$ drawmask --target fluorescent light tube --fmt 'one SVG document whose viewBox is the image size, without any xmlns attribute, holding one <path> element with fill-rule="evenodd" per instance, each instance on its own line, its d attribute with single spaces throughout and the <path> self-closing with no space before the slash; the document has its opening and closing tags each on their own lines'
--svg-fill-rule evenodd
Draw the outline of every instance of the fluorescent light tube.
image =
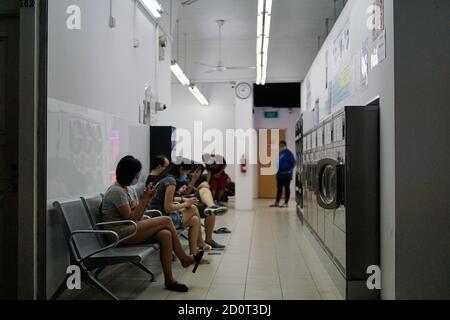
<svg viewBox="0 0 450 320">
<path fill-rule="evenodd" d="M 178 64 L 174 61 L 173 61 L 171 66 L 170 68 L 173 74 L 177 77 L 181 84 L 185 86 L 190 84 L 190 81 L 184 73 Z"/>
<path fill-rule="evenodd" d="M 157 19 L 161 17 L 161 13 L 163 12 L 161 5 L 155 0 L 139 0 L 150 14 L 155 18 Z"/>
<path fill-rule="evenodd" d="M 266 83 L 266 76 L 264 73 L 261 78 L 261 82 L 260 80 L 261 85 L 265 85 Z"/>
<path fill-rule="evenodd" d="M 257 55 L 261 54 L 262 51 L 263 37 L 258 37 L 257 40 L 257 44 L 256 53 Z"/>
<path fill-rule="evenodd" d="M 190 91 L 203 106 L 208 106 L 209 104 L 209 102 L 208 101 L 200 91 L 197 86 L 193 85 L 189 86 L 189 88 Z"/>
<path fill-rule="evenodd" d="M 264 15 L 262 14 L 258 14 L 257 21 L 257 37 L 259 37 L 263 35 L 263 21 Z"/>
<path fill-rule="evenodd" d="M 270 38 L 266 37 L 265 36 L 264 41 L 262 51 L 263 54 L 267 55 L 268 53 L 269 44 Z"/>
<path fill-rule="evenodd" d="M 270 39 L 271 17 L 272 8 L 273 0 L 258 0 L 258 8 L 257 31 L 257 48 L 256 52 L 257 56 L 257 76 L 256 83 L 264 85 L 266 81 L 267 70 L 268 56 L 269 45 Z"/>
<path fill-rule="evenodd" d="M 265 11 L 267 14 L 271 14 L 272 10 L 272 0 L 266 0 L 265 3 Z"/>
<path fill-rule="evenodd" d="M 270 36 L 271 20 L 271 15 L 267 14 L 265 15 L 264 28 L 264 35 L 265 37 L 269 37 Z"/>
<path fill-rule="evenodd" d="M 264 10 L 264 0 L 258 0 L 258 15 L 262 14 Z"/>
<path fill-rule="evenodd" d="M 268 55 L 267 54 L 263 54 L 262 57 L 262 64 L 263 70 L 266 70 L 267 66 L 268 59 Z"/>
</svg>

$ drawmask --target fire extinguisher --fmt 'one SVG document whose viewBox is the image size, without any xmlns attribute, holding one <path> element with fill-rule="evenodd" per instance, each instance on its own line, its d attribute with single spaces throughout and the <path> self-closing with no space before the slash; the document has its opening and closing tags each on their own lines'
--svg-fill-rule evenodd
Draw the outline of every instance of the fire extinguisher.
<svg viewBox="0 0 450 320">
<path fill-rule="evenodd" d="M 246 173 L 247 171 L 247 161 L 244 155 L 243 155 L 241 159 L 241 161 L 240 168 L 242 173 Z"/>
</svg>

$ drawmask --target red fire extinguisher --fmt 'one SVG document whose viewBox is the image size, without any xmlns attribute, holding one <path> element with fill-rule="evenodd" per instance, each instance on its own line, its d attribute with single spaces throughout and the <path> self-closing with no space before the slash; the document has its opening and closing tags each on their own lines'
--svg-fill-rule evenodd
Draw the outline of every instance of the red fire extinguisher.
<svg viewBox="0 0 450 320">
<path fill-rule="evenodd" d="M 243 155 L 241 159 L 241 161 L 240 168 L 242 173 L 246 173 L 247 171 L 247 161 L 244 155 Z"/>
</svg>

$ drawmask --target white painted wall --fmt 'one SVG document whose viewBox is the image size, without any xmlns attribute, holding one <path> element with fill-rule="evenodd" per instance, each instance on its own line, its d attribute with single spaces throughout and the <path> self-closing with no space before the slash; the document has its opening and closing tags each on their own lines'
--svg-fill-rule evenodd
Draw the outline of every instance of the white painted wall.
<svg viewBox="0 0 450 320">
<path fill-rule="evenodd" d="M 155 26 L 145 10 L 134 0 L 113 1 L 112 13 L 116 20 L 116 28 L 109 28 L 110 1 L 71 0 L 49 0 L 48 71 L 48 202 L 73 198 L 83 195 L 94 195 L 104 191 L 113 180 L 116 162 L 124 155 L 133 154 L 141 160 L 146 173 L 149 166 L 149 128 L 139 124 L 139 108 L 144 98 L 144 86 L 149 83 L 155 96 L 163 103 L 170 104 L 171 94 L 171 77 L 169 67 L 171 55 L 171 43 L 169 39 L 165 61 L 158 62 L 158 34 Z M 51 209 L 48 214 L 47 243 L 47 254 L 48 296 L 52 293 L 64 276 L 68 262 L 66 245 L 63 239 L 59 222 Z M 77 4 L 81 10 L 81 30 L 69 30 L 66 26 L 67 6 Z M 170 15 L 164 15 L 160 26 L 170 33 Z M 170 1 L 164 0 L 165 11 L 170 13 Z M 139 39 L 139 48 L 133 48 L 133 39 Z"/>
<path fill-rule="evenodd" d="M 257 171 L 257 165 L 248 165 L 248 171 L 245 173 L 241 173 L 239 164 L 235 167 L 236 175 L 236 210 L 252 210 L 254 207 L 253 197 L 256 186 L 254 182 Z M 253 123 L 253 95 L 249 99 L 243 100 L 235 97 L 235 128 L 245 131 L 254 128 Z M 247 157 L 250 161 L 250 152 L 252 152 L 253 145 L 254 147 L 253 151 L 256 151 L 257 141 L 255 140 L 256 136 L 250 135 L 248 139 L 249 147 Z M 239 159 L 240 155 L 236 155 Z"/>
<path fill-rule="evenodd" d="M 296 147 L 295 140 L 295 129 L 296 123 L 300 115 L 300 109 L 291 109 L 259 108 L 255 108 L 253 117 L 254 121 L 254 129 L 277 129 L 286 130 L 286 141 L 290 150 L 295 154 Z M 279 119 L 266 119 L 263 113 L 267 111 L 278 111 L 279 115 Z M 257 198 L 258 196 L 258 192 L 257 188 L 258 182 L 258 174 L 255 177 L 255 184 L 254 197 Z M 291 184 L 291 200 L 296 199 L 292 196 L 294 195 L 293 191 L 295 190 L 295 181 L 293 180 Z"/>
<path fill-rule="evenodd" d="M 382 298 L 387 299 L 395 299 L 395 178 L 395 114 L 394 109 L 395 103 L 394 86 L 394 37 L 393 0 L 385 0 L 385 18 L 387 59 L 369 73 L 369 86 L 364 89 L 359 88 L 360 78 L 351 74 L 351 80 L 353 84 L 351 96 L 341 102 L 335 109 L 336 110 L 346 105 L 365 105 L 379 96 L 381 101 L 380 118 L 381 126 L 380 130 L 381 164 L 380 173 L 381 183 L 380 187 L 381 205 L 381 259 L 382 281 Z M 368 17 L 366 10 L 374 2 L 370 0 L 349 0 L 341 15 L 311 67 L 309 72 L 311 76 L 311 96 L 312 104 L 319 97 L 321 116 L 325 116 L 325 102 L 328 96 L 325 87 L 325 51 L 328 50 L 332 55 L 332 43 L 338 32 L 342 27 L 347 19 L 350 19 L 350 50 L 352 61 L 359 61 L 362 45 L 365 39 L 372 36 L 366 25 Z M 305 83 L 302 85 L 302 105 L 306 106 L 306 92 Z M 358 68 L 357 64 L 352 63 L 352 66 Z"/>
<path fill-rule="evenodd" d="M 179 129 L 184 129 L 191 133 L 192 138 L 194 142 L 194 128 L 195 122 L 202 123 L 203 132 L 209 129 L 217 129 L 225 138 L 227 129 L 235 129 L 235 99 L 234 90 L 231 84 L 210 83 L 198 86 L 201 91 L 209 101 L 210 105 L 206 107 L 201 106 L 200 104 L 187 88 L 178 84 L 173 85 L 172 105 L 166 111 L 158 113 L 157 118 L 157 126 L 173 126 Z M 234 166 L 230 164 L 226 171 L 233 180 L 235 177 Z M 194 149 L 192 149 L 192 158 L 197 161 L 202 161 L 202 158 L 194 158 Z M 209 143 L 205 141 L 202 147 L 206 147 Z M 232 162 L 228 158 L 227 161 Z"/>
</svg>

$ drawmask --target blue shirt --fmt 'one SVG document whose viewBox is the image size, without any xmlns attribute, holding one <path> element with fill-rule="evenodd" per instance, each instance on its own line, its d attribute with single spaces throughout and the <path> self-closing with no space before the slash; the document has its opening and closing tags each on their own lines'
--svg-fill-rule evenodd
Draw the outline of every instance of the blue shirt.
<svg viewBox="0 0 450 320">
<path fill-rule="evenodd" d="M 286 149 L 282 151 L 281 151 L 279 155 L 278 167 L 277 178 L 278 179 L 288 179 L 292 180 L 293 178 L 293 170 L 295 166 L 296 161 L 294 156 L 292 152 L 290 150 Z"/>
</svg>

